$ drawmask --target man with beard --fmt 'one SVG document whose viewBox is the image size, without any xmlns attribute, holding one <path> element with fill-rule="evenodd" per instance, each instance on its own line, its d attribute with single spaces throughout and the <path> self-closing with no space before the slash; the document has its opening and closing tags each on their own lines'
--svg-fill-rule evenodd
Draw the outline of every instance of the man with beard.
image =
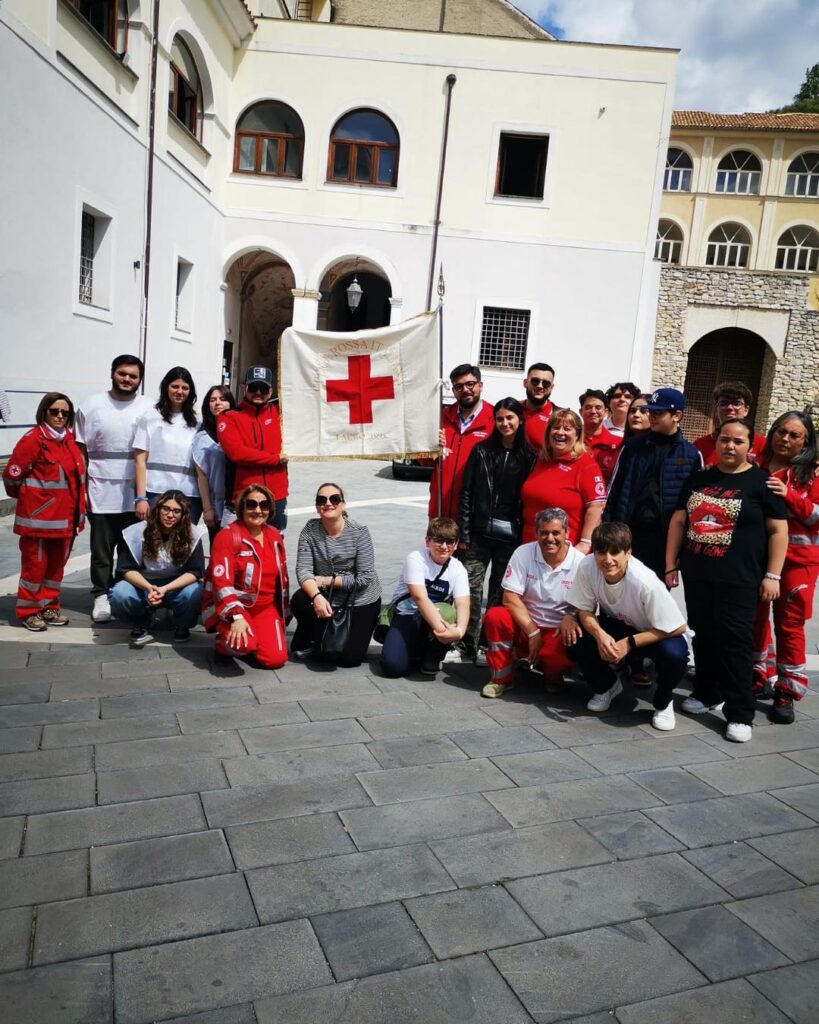
<svg viewBox="0 0 819 1024">
<path fill-rule="evenodd" d="M 523 382 L 527 397 L 523 403 L 526 440 L 538 453 L 542 449 L 547 424 L 555 406 L 551 398 L 555 375 L 553 368 L 544 362 L 538 362 L 531 365 Z"/>
<path fill-rule="evenodd" d="M 93 622 L 105 622 L 113 618 L 107 592 L 113 584 L 114 554 L 123 530 L 137 521 L 134 512 L 136 500 L 145 496 L 135 496 L 133 439 L 137 420 L 154 407 L 151 399 L 138 394 L 145 367 L 137 356 L 122 353 L 113 360 L 111 368 L 111 389 L 91 396 L 82 403 L 77 410 L 75 435 L 86 459 L 91 558 L 90 571 L 94 603 L 91 617 Z"/>
</svg>

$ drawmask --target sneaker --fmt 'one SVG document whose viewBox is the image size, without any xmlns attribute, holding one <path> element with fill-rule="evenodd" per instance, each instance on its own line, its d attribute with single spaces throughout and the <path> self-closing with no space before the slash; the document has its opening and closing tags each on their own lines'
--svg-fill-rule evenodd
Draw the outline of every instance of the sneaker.
<svg viewBox="0 0 819 1024">
<path fill-rule="evenodd" d="M 42 619 L 49 625 L 56 626 L 64 626 L 69 624 L 69 619 L 58 609 L 50 608 L 44 610 L 41 614 Z"/>
<path fill-rule="evenodd" d="M 479 667 L 485 667 L 488 665 L 487 656 L 487 651 L 483 648 L 479 648 L 475 657 L 474 664 Z"/>
<path fill-rule="evenodd" d="M 154 639 L 151 633 L 148 632 L 147 628 L 143 627 L 133 629 L 130 634 L 130 646 L 133 648 L 140 648 L 149 643 Z"/>
<path fill-rule="evenodd" d="M 608 710 L 612 702 L 623 690 L 623 686 L 618 678 L 613 685 L 606 692 L 594 695 L 588 702 L 586 706 L 588 710 L 596 712 L 602 712 Z"/>
<path fill-rule="evenodd" d="M 726 739 L 733 742 L 742 743 L 749 741 L 752 737 L 752 726 L 747 724 L 733 722 L 729 722 L 727 726 L 726 735 Z"/>
<path fill-rule="evenodd" d="M 774 690 L 770 682 L 766 679 L 761 679 L 758 677 L 754 677 L 751 693 L 755 700 L 772 700 L 774 697 Z"/>
<path fill-rule="evenodd" d="M 290 653 L 293 660 L 301 662 L 305 661 L 313 655 L 315 651 L 315 646 L 312 645 L 304 649 L 292 649 Z"/>
<path fill-rule="evenodd" d="M 440 669 L 440 656 L 437 651 L 427 650 L 424 654 L 420 668 L 421 675 L 436 676 Z"/>
<path fill-rule="evenodd" d="M 175 643 L 182 643 L 190 641 L 190 629 L 187 627 L 178 627 L 174 629 L 174 634 L 173 639 Z"/>
<path fill-rule="evenodd" d="M 769 712 L 769 719 L 776 724 L 792 724 L 795 719 L 795 715 L 793 703 L 793 699 L 790 695 L 780 691 L 776 691 L 774 703 Z"/>
<path fill-rule="evenodd" d="M 514 688 L 514 680 L 512 680 L 507 684 L 493 682 L 487 683 L 483 688 L 481 692 L 483 697 L 492 698 L 497 698 L 502 697 L 504 693 Z"/>
<path fill-rule="evenodd" d="M 675 727 L 675 715 L 673 701 L 668 704 L 666 708 L 655 710 L 652 719 L 652 726 L 656 729 L 662 731 L 672 731 Z"/>
<path fill-rule="evenodd" d="M 47 625 L 42 616 L 38 614 L 34 614 L 21 620 L 21 624 L 29 631 L 38 632 L 47 631 Z"/>
<path fill-rule="evenodd" d="M 460 664 L 465 663 L 468 661 L 460 647 L 452 647 L 446 654 L 443 659 L 443 664 Z"/>
<path fill-rule="evenodd" d="M 690 695 L 684 699 L 681 705 L 682 710 L 690 714 L 698 715 L 710 711 L 719 711 L 723 709 L 724 702 L 711 706 L 706 705 L 698 699 Z"/>
<path fill-rule="evenodd" d="M 107 594 L 100 594 L 95 597 L 91 618 L 93 622 L 106 622 L 111 621 L 113 617 L 108 596 Z"/>
</svg>

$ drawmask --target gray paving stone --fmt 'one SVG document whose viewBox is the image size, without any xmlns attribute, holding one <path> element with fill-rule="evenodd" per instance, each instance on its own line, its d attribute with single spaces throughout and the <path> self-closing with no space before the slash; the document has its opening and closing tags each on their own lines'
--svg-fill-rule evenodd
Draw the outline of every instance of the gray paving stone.
<svg viewBox="0 0 819 1024">
<path fill-rule="evenodd" d="M 10 642 L 3 642 L 0 652 L 0 657 L 6 669 L 18 669 L 23 668 L 27 665 L 29 656 L 29 651 L 25 649 L 15 641 Z"/>
<path fill-rule="evenodd" d="M 622 1024 L 702 1024 L 706 1021 L 715 1021 L 724 1024 L 789 1024 L 786 1018 L 755 991 L 746 981 L 739 979 L 627 1006 L 617 1007 L 617 1020 Z"/>
<path fill-rule="evenodd" d="M 702 740 L 698 736 L 684 735 L 678 737 L 671 733 L 657 739 L 649 739 L 634 744 L 614 743 L 585 746 L 579 751 L 580 755 L 601 771 L 610 774 L 685 765 L 726 759 L 727 755 Z"/>
<path fill-rule="evenodd" d="M 411 714 L 428 710 L 423 701 L 413 693 L 384 694 L 378 693 L 308 699 L 300 700 L 301 706 L 310 719 L 317 722 L 333 719 L 358 718 L 370 718 L 376 716 L 398 714 Z"/>
<path fill-rule="evenodd" d="M 206 826 L 199 799 L 194 796 L 178 796 L 168 798 L 89 808 L 32 816 L 28 822 L 24 851 L 28 855 L 57 850 L 74 849 L 203 830 Z"/>
<path fill-rule="evenodd" d="M 95 801 L 94 774 L 89 772 L 83 775 L 76 775 L 53 778 L 29 780 L 0 784 L 0 816 L 19 814 L 32 814 L 71 808 L 92 806 Z"/>
<path fill-rule="evenodd" d="M 796 879 L 743 842 L 735 842 L 720 846 L 716 846 L 684 852 L 683 856 L 733 896 L 738 899 L 796 888 L 800 886 Z"/>
<path fill-rule="evenodd" d="M 1 755 L 0 760 L 0 783 L 81 774 L 92 769 L 91 747 L 74 747 L 67 749 Z"/>
<path fill-rule="evenodd" d="M 312 749 L 329 746 L 349 744 L 367 743 L 371 738 L 356 720 L 349 719 L 304 724 L 280 725 L 265 728 L 253 728 L 241 730 L 241 737 L 249 755 L 304 748 Z"/>
<path fill-rule="evenodd" d="M 631 774 L 629 778 L 660 798 L 665 803 L 684 803 L 720 796 L 718 791 L 707 785 L 683 768 L 668 768 Z"/>
<path fill-rule="evenodd" d="M 819 822 L 819 784 L 811 784 L 806 786 L 792 787 L 785 789 L 772 790 L 771 795 L 789 806 Z"/>
<path fill-rule="evenodd" d="M 96 767 L 98 771 L 110 771 L 129 768 L 134 769 L 155 765 L 174 765 L 196 760 L 244 755 L 245 749 L 237 732 L 212 733 L 137 740 L 102 745 L 96 749 Z"/>
<path fill-rule="evenodd" d="M 100 678 L 101 674 L 100 665 L 96 662 L 81 666 L 69 664 L 63 665 L 46 666 L 35 668 L 26 668 L 25 673 L 26 685 L 32 685 L 44 683 L 51 684 L 58 681 L 91 678 L 89 677 Z M 5 669 L 0 669 L 0 684 L 5 685 L 17 684 L 20 679 L 20 669 Z"/>
<path fill-rule="evenodd" d="M 455 888 L 452 881 L 426 846 L 414 845 L 394 849 L 352 854 L 249 871 L 246 875 L 256 908 L 263 923 L 381 903 Z"/>
<path fill-rule="evenodd" d="M 419 1007 L 423 1015 L 423 1024 L 450 1024 L 468 1019 L 469 1024 L 530 1024 L 531 1019 L 485 956 L 475 956 L 446 962 L 431 964 L 277 998 L 256 1001 L 257 1024 L 315 1024 L 319 1021 L 331 1021 L 335 1024 L 382 1024 L 386 1021 L 407 1022 L 419 1019 Z"/>
<path fill-rule="evenodd" d="M 463 887 L 611 861 L 611 854 L 586 832 L 573 822 L 560 822 L 546 825 L 431 843 L 433 851 L 459 886 Z"/>
<path fill-rule="evenodd" d="M 814 960 L 809 962 L 752 975 L 748 979 L 764 996 L 782 1010 L 794 1024 L 815 1024 L 816 1008 L 819 1003 L 819 960 Z"/>
<path fill-rule="evenodd" d="M 352 909 L 314 917 L 311 922 L 337 980 L 341 981 L 399 970 L 431 962 L 432 954 L 401 903 L 389 903 L 377 906 Z"/>
<path fill-rule="evenodd" d="M 449 711 L 432 710 L 374 717 L 367 720 L 367 730 L 374 739 L 389 739 L 401 737 L 420 736 L 486 729 L 492 727 L 492 720 L 480 711 L 462 711 L 455 709 Z"/>
<path fill-rule="evenodd" d="M 226 834 L 236 866 L 239 870 L 325 857 L 347 853 L 355 852 L 355 846 L 336 813 L 329 813 L 235 826 L 226 829 Z"/>
<path fill-rule="evenodd" d="M 370 752 L 384 769 L 410 767 L 425 764 L 435 764 L 465 760 L 467 755 L 451 739 L 441 736 L 422 736 L 374 742 L 367 745 Z"/>
<path fill-rule="evenodd" d="M 647 818 L 642 812 L 634 811 L 599 816 L 594 818 L 580 819 L 578 823 L 585 828 L 620 860 L 671 852 L 684 849 L 683 845 Z"/>
<path fill-rule="evenodd" d="M 514 827 L 542 824 L 622 810 L 640 809 L 655 804 L 656 799 L 627 778 L 594 778 L 543 786 L 522 788 L 488 793 L 487 798 Z"/>
<path fill-rule="evenodd" d="M 493 757 L 497 755 L 523 753 L 531 751 L 554 749 L 556 745 L 541 733 L 529 726 L 499 728 L 492 728 L 467 732 L 450 733 L 450 738 L 470 757 Z"/>
<path fill-rule="evenodd" d="M 33 958 L 33 964 L 39 965 L 162 942 L 167 942 L 217 932 L 243 929 L 257 924 L 257 918 L 244 881 L 240 874 L 224 875 L 100 895 L 39 906 Z"/>
<path fill-rule="evenodd" d="M 128 801 L 143 800 L 176 795 L 196 793 L 228 788 L 228 782 L 219 760 L 197 760 L 186 764 L 156 765 L 130 770 L 99 773 L 97 777 L 98 801 L 100 805 Z"/>
<path fill-rule="evenodd" d="M 693 774 L 725 795 L 731 795 L 777 789 L 783 787 L 799 786 L 819 782 L 819 778 L 814 773 L 779 754 L 769 754 L 756 757 L 748 757 L 724 763 L 693 766 L 688 769 Z"/>
<path fill-rule="evenodd" d="M 634 742 L 641 739 L 656 738 L 656 731 L 651 737 L 635 727 L 634 715 L 583 718 L 568 722 L 538 722 L 535 728 L 557 746 L 563 748 L 571 748 L 593 744 L 606 744 L 614 742 Z"/>
<path fill-rule="evenodd" d="M 572 751 L 563 749 L 548 750 L 497 756 L 493 758 L 495 764 L 519 786 L 542 785 L 593 777 L 599 777 L 600 773 L 585 760 Z"/>
<path fill-rule="evenodd" d="M 42 730 L 40 726 L 13 728 L 0 730 L 0 754 L 34 751 L 38 749 Z"/>
<path fill-rule="evenodd" d="M 543 934 L 502 886 L 491 885 L 407 900 L 405 906 L 437 958 L 443 959 L 543 938 Z"/>
<path fill-rule="evenodd" d="M 512 727 L 526 725 L 534 727 L 559 724 L 566 721 L 563 715 L 527 698 L 519 699 L 484 700 L 480 706 L 480 711 L 490 720 L 503 727 Z"/>
<path fill-rule="evenodd" d="M 28 960 L 29 945 L 32 923 L 32 909 L 28 907 L 17 907 L 0 911 L 0 972 L 20 970 L 27 966 Z"/>
<path fill-rule="evenodd" d="M 468 761 L 434 765 L 428 765 L 371 772 L 359 772 L 358 778 L 376 805 L 487 791 L 513 787 L 509 778 L 488 759 L 473 759 Z"/>
<path fill-rule="evenodd" d="M 107 698 L 101 698 L 101 714 L 103 718 L 110 718 L 196 711 L 220 707 L 255 705 L 256 699 L 250 687 L 238 687 L 176 693 L 163 693 Z"/>
<path fill-rule="evenodd" d="M 807 749 L 789 752 L 787 756 L 789 759 L 815 772 L 819 772 L 819 743 L 816 747 Z"/>
<path fill-rule="evenodd" d="M 723 797 L 699 802 L 646 809 L 646 815 L 689 847 L 707 846 L 811 826 L 815 823 L 763 792 L 745 795 Z"/>
<path fill-rule="evenodd" d="M 364 744 L 351 744 L 308 750 L 283 751 L 270 754 L 227 759 L 222 762 L 232 787 L 262 786 L 266 784 L 295 782 L 321 776 L 364 771 L 377 767 L 377 763 Z"/>
<path fill-rule="evenodd" d="M 747 841 L 749 845 L 806 884 L 810 885 L 819 883 L 819 828 L 782 834 Z"/>
<path fill-rule="evenodd" d="M 159 653 L 155 647 L 132 649 L 117 644 L 96 646 L 82 645 L 71 646 L 61 645 L 56 649 L 45 651 L 39 649 L 30 655 L 28 665 L 33 668 L 73 665 L 82 666 L 113 662 L 118 657 L 123 658 L 119 663 L 125 667 L 127 671 L 135 670 L 137 662 L 159 662 Z"/>
<path fill-rule="evenodd" d="M 68 722 L 90 721 L 99 718 L 99 702 L 95 700 L 71 701 L 0 706 L 0 729 L 24 726 L 43 725 Z"/>
<path fill-rule="evenodd" d="M 113 992 L 110 957 L 100 957 L 92 960 L 77 961 L 0 975 L 0 1021 L 4 1024 L 98 1024 L 113 1024 Z"/>
<path fill-rule="evenodd" d="M 729 904 L 729 910 L 796 962 L 819 958 L 819 885 L 785 892 L 753 898 Z"/>
<path fill-rule="evenodd" d="M 704 983 L 705 979 L 645 922 L 635 921 L 613 927 L 605 927 L 490 952 L 490 957 L 536 1021 L 543 1024 L 620 1005 L 625 1003 L 689 989 Z"/>
<path fill-rule="evenodd" d="M 42 749 L 87 745 L 94 745 L 138 739 L 177 735 L 179 731 L 175 717 L 169 714 L 98 720 L 74 724 L 48 725 L 43 729 Z"/>
<path fill-rule="evenodd" d="M 193 667 L 189 667 L 184 671 L 169 671 L 170 663 L 166 662 L 167 680 L 171 692 L 181 692 L 193 690 L 247 686 L 249 682 L 246 676 L 242 674 L 230 675 L 212 672 L 206 663 Z"/>
<path fill-rule="evenodd" d="M 215 827 L 270 820 L 371 805 L 371 801 L 355 778 L 336 776 L 283 785 L 202 793 L 202 801 L 210 826 Z"/>
<path fill-rule="evenodd" d="M 32 857 L 18 857 L 0 862 L 0 907 L 5 908 L 43 903 L 54 900 L 85 896 L 87 892 L 88 859 L 85 851 L 77 850 Z"/>
<path fill-rule="evenodd" d="M 169 664 L 158 657 L 154 659 L 145 659 L 134 662 L 120 661 L 104 661 L 101 665 L 101 673 L 103 678 L 120 678 L 128 676 L 134 679 L 151 676 L 161 677 L 167 686 L 167 674 L 169 670 Z"/>
<path fill-rule="evenodd" d="M 481 793 L 435 798 L 341 811 L 339 816 L 360 850 L 383 848 L 409 843 L 507 830 L 507 822 L 486 800 Z"/>
<path fill-rule="evenodd" d="M 713 982 L 726 980 L 750 973 L 787 965 L 788 958 L 721 905 L 687 911 L 651 919 L 651 925 Z"/>
<path fill-rule="evenodd" d="M 46 682 L 30 683 L 25 680 L 25 673 L 21 671 L 22 681 L 18 683 L 0 685 L 0 705 L 20 705 L 32 703 L 48 702 L 51 690 L 51 684 Z"/>
<path fill-rule="evenodd" d="M 329 677 L 317 678 L 303 665 L 304 673 L 297 681 L 289 681 L 299 675 L 299 665 L 287 665 L 287 681 L 274 682 L 267 676 L 260 676 L 256 679 L 248 679 L 260 703 L 300 701 L 304 700 L 367 694 L 379 696 L 380 692 L 372 683 L 359 673 L 346 677 L 340 672 L 333 673 Z"/>
<path fill-rule="evenodd" d="M 234 871 L 234 864 L 221 831 L 208 831 L 92 848 L 90 852 L 90 891 L 92 895 L 217 875 Z"/>
<path fill-rule="evenodd" d="M 296 702 L 244 706 L 206 711 L 183 712 L 178 716 L 181 729 L 184 734 L 219 732 L 230 729 L 248 729 L 292 723 L 305 723 L 309 720 Z"/>
<path fill-rule="evenodd" d="M 25 819 L 24 815 L 19 817 L 8 817 L 0 819 L 0 859 L 4 859 L 18 856 L 20 849 Z"/>
<path fill-rule="evenodd" d="M 87 698 L 112 697 L 132 694 L 169 693 L 167 677 L 163 675 L 152 675 L 133 678 L 127 676 L 119 678 L 94 678 L 58 681 L 52 684 L 51 700 L 73 700 Z"/>
<path fill-rule="evenodd" d="M 281 993 L 329 984 L 333 979 L 309 922 L 301 920 L 270 926 L 183 941 L 114 954 L 117 1024 L 136 1024 L 246 1002 Z"/>
<path fill-rule="evenodd" d="M 738 744 L 727 741 L 722 735 L 712 732 L 701 734 L 708 743 L 733 757 L 742 758 L 772 753 L 786 752 L 819 746 L 819 721 L 807 719 L 784 728 L 761 726 L 754 728 L 752 742 Z"/>
<path fill-rule="evenodd" d="M 241 1005 L 178 1017 L 164 1021 L 164 1024 L 257 1024 L 252 1004 L 246 1003 Z"/>
</svg>

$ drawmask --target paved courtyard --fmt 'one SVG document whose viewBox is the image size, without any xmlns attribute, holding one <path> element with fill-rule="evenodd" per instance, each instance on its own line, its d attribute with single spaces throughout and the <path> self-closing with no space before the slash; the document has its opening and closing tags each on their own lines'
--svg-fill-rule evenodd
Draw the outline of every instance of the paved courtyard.
<svg viewBox="0 0 819 1024">
<path fill-rule="evenodd" d="M 720 716 L 679 717 L 674 733 L 654 732 L 645 690 L 627 690 L 603 717 L 587 713 L 582 682 L 546 695 L 538 676 L 525 676 L 502 702 L 479 697 L 488 670 L 453 665 L 436 677 L 391 681 L 380 676 L 375 645 L 368 665 L 349 671 L 292 663 L 277 672 L 212 666 L 212 640 L 198 629 L 191 644 L 175 649 L 165 642 L 131 652 L 118 625 L 91 628 L 81 543 L 65 591 L 71 626 L 34 637 L 8 625 L 14 598 L 0 596 L 0 1022 L 11 1024 L 318 1024 L 327 1020 L 347 1024 L 514 1024 L 572 1019 L 583 1024 L 815 1024 L 819 1002 L 819 693 L 802 701 L 793 727 L 770 726 L 761 712 L 749 745 L 727 744 Z M 291 557 L 316 484 L 329 476 L 347 482 L 352 514 L 372 528 L 382 581 L 389 595 L 405 553 L 424 536 L 426 484 L 393 482 L 386 467 L 376 464 L 300 468 L 288 540 Z M 17 568 L 7 519 L 0 526 L 0 566 L 8 578 Z"/>
</svg>

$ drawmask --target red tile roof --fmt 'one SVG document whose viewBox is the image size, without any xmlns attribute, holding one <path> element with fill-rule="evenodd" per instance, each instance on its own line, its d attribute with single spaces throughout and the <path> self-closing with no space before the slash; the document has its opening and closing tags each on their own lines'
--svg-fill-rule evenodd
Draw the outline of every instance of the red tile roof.
<svg viewBox="0 0 819 1024">
<path fill-rule="evenodd" d="M 672 116 L 672 128 L 725 129 L 742 130 L 819 132 L 819 114 L 807 113 L 763 113 L 717 114 L 703 111 L 675 110 Z"/>
</svg>

